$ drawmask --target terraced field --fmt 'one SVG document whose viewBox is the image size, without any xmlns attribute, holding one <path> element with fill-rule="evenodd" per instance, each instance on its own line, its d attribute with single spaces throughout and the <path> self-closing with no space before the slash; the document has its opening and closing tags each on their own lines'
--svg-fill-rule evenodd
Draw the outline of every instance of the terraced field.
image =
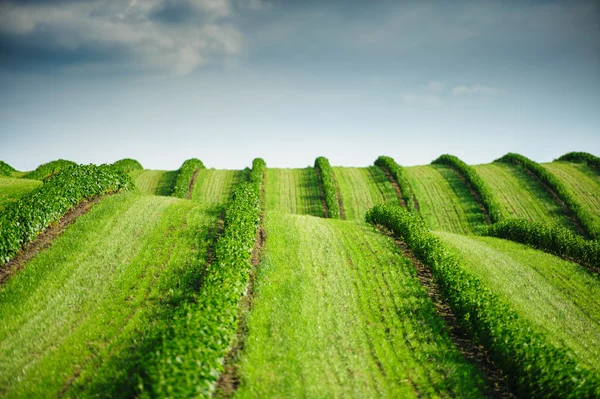
<svg viewBox="0 0 600 399">
<path fill-rule="evenodd" d="M 498 163 L 482 165 L 473 166 L 483 180 L 489 185 L 501 208 L 502 213 L 505 218 L 521 218 L 544 223 L 553 226 L 559 226 L 575 230 L 575 227 L 557 203 L 540 184 L 526 174 L 526 172 L 516 166 Z"/>
<path fill-rule="evenodd" d="M 192 190 L 191 198 L 202 203 L 210 204 L 226 202 L 230 197 L 233 186 L 241 181 L 246 179 L 246 175 L 245 171 L 231 170 L 201 169 L 198 173 L 195 183 Z"/>
<path fill-rule="evenodd" d="M 23 196 L 30 192 L 41 185 L 41 181 L 9 177 L 0 176 L 0 213 L 4 208 L 4 207 L 10 203 L 17 201 Z"/>
<path fill-rule="evenodd" d="M 138 189 L 143 193 L 162 196 L 170 196 L 172 190 L 177 171 L 151 170 L 135 170 L 129 173 Z"/>
<path fill-rule="evenodd" d="M 408 167 L 404 169 L 419 203 L 421 214 L 428 225 L 432 229 L 464 234 L 478 233 L 485 225 L 484 217 L 480 206 L 475 200 L 465 185 L 451 169 L 441 165 L 425 165 L 427 166 Z"/>
<path fill-rule="evenodd" d="M 318 186 L 317 175 L 312 167 L 301 169 L 286 169 L 268 168 L 266 176 L 266 199 L 265 208 L 268 210 L 278 210 L 291 213 L 300 214 L 311 215 L 319 217 L 323 217 L 323 204 L 321 200 Z"/>
<path fill-rule="evenodd" d="M 337 167 L 333 168 L 339 187 L 345 212 L 346 219 L 351 220 L 363 220 L 368 209 L 379 203 L 399 203 L 399 199 L 391 184 L 388 179 L 380 168 L 376 166 L 372 166 L 367 168 L 359 168 Z"/>
<path fill-rule="evenodd" d="M 481 397 L 481 381 L 475 369 L 466 363 L 449 339 L 429 297 L 416 278 L 410 260 L 402 255 L 392 240 L 379 234 L 363 224 L 272 212 L 266 214 L 266 234 L 268 239 L 255 283 L 255 301 L 248 322 L 248 333 L 240 366 L 241 384 L 236 397 Z"/>
</svg>

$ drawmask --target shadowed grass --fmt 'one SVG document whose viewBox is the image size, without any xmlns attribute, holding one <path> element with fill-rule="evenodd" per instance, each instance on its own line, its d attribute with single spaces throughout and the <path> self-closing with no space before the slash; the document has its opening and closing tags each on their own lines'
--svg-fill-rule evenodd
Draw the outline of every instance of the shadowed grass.
<svg viewBox="0 0 600 399">
<path fill-rule="evenodd" d="M 229 200 L 231 196 L 233 186 L 241 181 L 246 179 L 246 171 L 235 170 L 201 169 L 198 173 L 192 192 L 192 199 L 199 202 L 207 204 L 223 203 Z"/>
<path fill-rule="evenodd" d="M 268 168 L 266 174 L 266 193 L 265 208 L 268 210 L 278 210 L 291 213 L 311 215 L 319 217 L 323 217 L 323 213 L 322 204 L 319 191 L 317 177 L 314 168 L 308 167 L 303 169 L 286 169 Z"/>
<path fill-rule="evenodd" d="M 143 193 L 164 196 L 170 196 L 172 191 L 175 178 L 177 174 L 177 171 L 149 170 L 135 170 L 129 173 L 136 187 Z"/>
</svg>

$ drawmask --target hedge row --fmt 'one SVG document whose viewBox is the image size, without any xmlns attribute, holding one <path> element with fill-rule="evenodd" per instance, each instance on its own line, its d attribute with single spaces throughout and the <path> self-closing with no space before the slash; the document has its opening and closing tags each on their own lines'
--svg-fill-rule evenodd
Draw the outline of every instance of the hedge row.
<svg viewBox="0 0 600 399">
<path fill-rule="evenodd" d="M 516 165 L 520 165 L 537 177 L 545 185 L 555 192 L 568 209 L 578 220 L 585 233 L 592 238 L 600 238 L 600 233 L 594 226 L 594 221 L 588 213 L 579 204 L 568 189 L 550 172 L 545 168 L 537 163 L 521 155 L 513 153 L 509 153 L 504 156 L 496 160 L 495 162 L 511 163 Z"/>
<path fill-rule="evenodd" d="M 411 212 L 415 212 L 417 211 L 415 203 L 414 196 L 411 185 L 405 175 L 404 170 L 399 164 L 397 164 L 393 158 L 386 156 L 379 156 L 375 162 L 375 165 L 387 169 L 396 181 L 400 189 L 402 196 L 407 208 Z"/>
<path fill-rule="evenodd" d="M 334 173 L 328 159 L 323 157 L 316 158 L 314 167 L 319 171 L 320 177 L 320 183 L 323 187 L 328 214 L 329 218 L 340 219 L 340 209 L 337 195 L 337 191 L 335 182 Z"/>
<path fill-rule="evenodd" d="M 484 235 L 492 236 L 510 240 L 526 244 L 535 248 L 570 260 L 593 269 L 600 270 L 600 242 L 597 240 L 586 240 L 567 229 L 560 227 L 550 227 L 542 223 L 521 219 L 509 219 L 490 226 L 485 230 Z"/>
<path fill-rule="evenodd" d="M 11 166 L 3 161 L 0 161 L 0 176 L 11 176 L 13 172 L 17 171 Z"/>
<path fill-rule="evenodd" d="M 468 165 L 457 157 L 452 155 L 444 154 L 432 162 L 432 164 L 440 164 L 448 166 L 461 174 L 478 194 L 481 200 L 481 201 L 489 215 L 490 219 L 493 223 L 500 221 L 502 218 L 502 214 L 500 208 L 487 184 L 483 181 L 474 168 Z"/>
<path fill-rule="evenodd" d="M 260 187 L 263 182 L 263 178 L 266 167 L 265 161 L 261 158 L 254 158 L 253 163 L 249 178 L 250 182 L 256 184 Z"/>
<path fill-rule="evenodd" d="M 18 201 L 8 205 L 0 215 L 0 265 L 7 263 L 24 245 L 30 242 L 41 232 L 52 223 L 57 221 L 68 211 L 82 201 L 99 195 L 133 188 L 133 184 L 128 176 L 112 166 L 108 165 L 83 165 L 66 168 L 47 181 L 40 187 L 27 194 Z"/>
<path fill-rule="evenodd" d="M 185 198 L 188 192 L 191 181 L 194 173 L 204 168 L 204 164 L 200 160 L 196 158 L 192 158 L 185 161 L 184 162 L 178 171 L 175 181 L 172 197 L 173 196 L 181 198 Z"/>
<path fill-rule="evenodd" d="M 260 205 L 260 181 L 254 178 L 253 182 L 241 182 L 234 187 L 231 200 L 225 212 L 224 229 L 215 246 L 215 261 L 207 266 L 200 290 L 193 300 L 182 305 L 171 323 L 172 333 L 164 337 L 161 349 L 153 355 L 157 358 L 152 362 L 158 368 L 150 374 L 156 376 L 151 388 L 153 397 L 210 397 L 223 368 L 223 361 L 238 328 L 238 315 L 240 299 L 246 294 L 250 271 L 252 267 L 251 258 L 259 223 Z M 252 170 L 252 175 L 257 176 L 261 167 L 265 163 L 257 160 Z"/>
<path fill-rule="evenodd" d="M 143 169 L 143 167 L 140 163 L 140 162 L 134 159 L 128 158 L 124 158 L 113 163 L 112 165 L 125 173 L 131 172 L 131 171 L 135 170 L 139 170 Z"/>
<path fill-rule="evenodd" d="M 556 161 L 560 161 L 578 163 L 586 163 L 590 168 L 600 172 L 600 158 L 592 154 L 585 152 L 570 152 L 554 160 Z"/>
<path fill-rule="evenodd" d="M 479 279 L 465 271 L 458 256 L 448 250 L 440 240 L 432 234 L 419 217 L 398 206 L 385 204 L 376 206 L 367 213 L 366 220 L 372 224 L 384 226 L 409 245 L 416 257 L 429 266 L 437 283 L 461 325 L 474 341 L 485 346 L 498 366 L 507 377 L 516 395 L 526 397 L 556 397 L 567 398 L 600 397 L 600 376 L 576 363 L 567 351 L 554 346 L 528 323 L 520 318 L 509 306 L 482 284 Z"/>
<path fill-rule="evenodd" d="M 44 180 L 56 174 L 62 170 L 77 165 L 75 162 L 67 160 L 62 159 L 58 159 L 41 165 L 33 171 L 23 176 L 23 178 L 29 179 L 40 180 Z"/>
</svg>

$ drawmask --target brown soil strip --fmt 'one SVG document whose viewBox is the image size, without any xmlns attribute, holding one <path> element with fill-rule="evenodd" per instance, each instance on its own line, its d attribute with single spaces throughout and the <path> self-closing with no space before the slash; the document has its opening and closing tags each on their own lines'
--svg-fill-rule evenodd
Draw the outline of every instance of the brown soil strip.
<svg viewBox="0 0 600 399">
<path fill-rule="evenodd" d="M 69 225 L 73 224 L 78 217 L 86 213 L 104 197 L 98 196 L 87 200 L 84 200 L 75 207 L 70 210 L 57 222 L 52 224 L 48 227 L 33 241 L 25 245 L 8 263 L 1 267 L 0 272 L 0 285 L 6 281 L 14 274 L 23 268 L 27 262 L 34 258 L 38 253 L 52 245 L 53 240 L 60 236 L 66 229 Z"/>
<path fill-rule="evenodd" d="M 503 375 L 501 370 L 494 364 L 489 354 L 483 346 L 474 344 L 468 337 L 466 333 L 460 326 L 456 317 L 449 306 L 443 301 L 439 287 L 434 280 L 430 269 L 421 263 L 414 255 L 407 244 L 397 239 L 390 233 L 383 228 L 379 227 L 379 231 L 391 237 L 392 237 L 403 254 L 409 258 L 416 270 L 418 279 L 425 289 L 435 305 L 435 309 L 446 325 L 451 340 L 466 360 L 472 363 L 481 371 L 487 386 L 486 396 L 493 398 L 516 398 L 509 388 L 508 383 Z"/>
<path fill-rule="evenodd" d="M 196 181 L 197 177 L 199 173 L 199 169 L 196 169 L 193 174 L 188 187 L 188 190 L 185 197 L 187 199 L 191 199 L 193 188 Z"/>
<path fill-rule="evenodd" d="M 476 201 L 479 206 L 484 218 L 485 224 L 492 224 L 490 216 L 482 201 L 480 194 L 476 191 L 472 185 L 464 176 L 464 175 L 454 168 L 448 165 L 446 165 L 450 170 L 454 172 L 459 179 L 467 188 L 472 196 Z"/>
<path fill-rule="evenodd" d="M 541 180 L 531 171 L 528 168 L 524 167 L 523 168 L 527 175 L 531 177 L 535 181 L 541 185 L 552 197 L 555 201 L 561 208 L 567 217 L 572 223 L 575 227 L 578 233 L 586 238 L 590 238 L 586 231 L 581 224 L 579 220 L 571 211 L 566 204 L 555 191 Z"/>
<path fill-rule="evenodd" d="M 333 174 L 333 178 L 336 190 L 336 194 L 340 211 L 340 219 L 344 220 L 346 219 L 345 210 L 343 204 L 341 192 L 338 182 L 335 176 L 335 174 Z"/>
<path fill-rule="evenodd" d="M 214 396 L 218 398 L 231 398 L 240 385 L 239 364 L 239 360 L 245 346 L 245 341 L 248 331 L 248 317 L 253 308 L 255 278 L 256 268 L 260 265 L 262 250 L 266 239 L 266 235 L 263 228 L 264 216 L 264 201 L 266 193 L 266 172 L 263 176 L 263 183 L 261 189 L 261 211 L 260 216 L 261 224 L 259 225 L 251 259 L 252 267 L 249 274 L 249 280 L 246 294 L 241 300 L 238 316 L 238 330 L 232 346 L 224 359 L 224 371 L 220 376 L 215 389 Z"/>
<path fill-rule="evenodd" d="M 406 208 L 406 203 L 400 188 L 396 180 L 391 174 L 389 170 L 385 167 L 384 166 L 380 166 L 381 169 L 384 173 L 396 192 L 400 202 L 400 205 L 405 208 Z"/>
<path fill-rule="evenodd" d="M 314 169 L 317 176 L 317 181 L 321 200 L 323 216 L 324 218 L 328 218 L 329 214 L 325 199 L 325 194 L 322 182 L 321 172 L 319 168 L 315 167 Z"/>
</svg>

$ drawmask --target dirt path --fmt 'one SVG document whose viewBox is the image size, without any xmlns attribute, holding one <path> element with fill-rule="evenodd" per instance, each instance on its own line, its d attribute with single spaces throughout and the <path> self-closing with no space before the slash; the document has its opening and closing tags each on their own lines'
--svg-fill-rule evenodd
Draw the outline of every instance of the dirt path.
<svg viewBox="0 0 600 399">
<path fill-rule="evenodd" d="M 196 181 L 197 177 L 199 173 L 199 169 L 196 169 L 193 174 L 188 187 L 188 190 L 185 197 L 187 199 L 191 199 L 192 194 L 194 185 Z"/>
</svg>

